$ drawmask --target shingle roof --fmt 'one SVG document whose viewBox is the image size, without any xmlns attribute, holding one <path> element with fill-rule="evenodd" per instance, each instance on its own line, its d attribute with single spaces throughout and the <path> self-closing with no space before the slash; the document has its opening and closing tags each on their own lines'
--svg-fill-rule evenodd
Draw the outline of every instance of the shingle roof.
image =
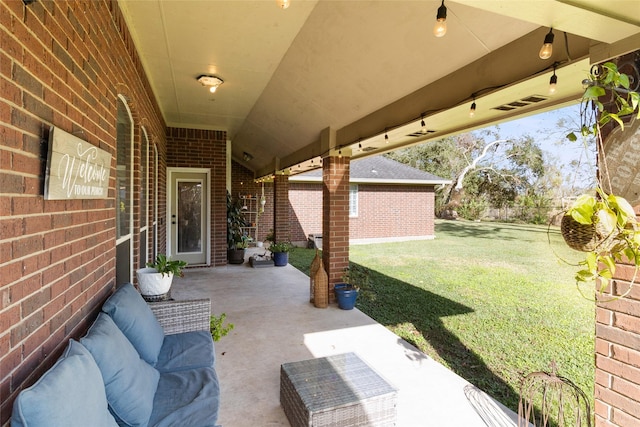
<svg viewBox="0 0 640 427">
<path fill-rule="evenodd" d="M 350 165 L 350 182 L 357 182 L 400 183 L 407 183 L 427 185 L 431 185 L 448 184 L 450 181 L 412 167 L 381 155 L 352 161 Z M 289 177 L 293 181 L 319 181 L 322 177 L 322 169 L 318 169 Z"/>
</svg>

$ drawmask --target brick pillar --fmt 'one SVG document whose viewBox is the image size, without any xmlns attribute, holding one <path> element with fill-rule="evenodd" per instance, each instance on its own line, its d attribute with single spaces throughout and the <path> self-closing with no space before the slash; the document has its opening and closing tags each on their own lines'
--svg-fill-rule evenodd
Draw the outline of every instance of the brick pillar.
<svg viewBox="0 0 640 427">
<path fill-rule="evenodd" d="M 274 180 L 274 234 L 275 240 L 279 242 L 291 240 L 290 221 L 289 185 L 288 175 L 280 175 L 276 174 Z"/>
<path fill-rule="evenodd" d="M 340 282 L 345 269 L 349 262 L 349 192 L 350 158 L 346 156 L 341 157 L 331 156 L 323 159 L 323 258 L 324 267 L 328 275 L 329 287 L 329 302 L 335 302 L 335 296 L 333 290 L 335 284 Z"/>
<path fill-rule="evenodd" d="M 613 427 L 640 426 L 640 330 L 640 278 L 632 265 L 618 263 L 614 278 L 604 295 L 599 295 L 595 315 L 595 366 L 595 398 L 594 407 L 596 427 Z M 640 210 L 640 203 L 637 194 L 639 188 L 638 181 L 640 177 L 637 142 L 640 138 L 640 122 L 636 120 L 626 124 L 623 132 L 611 132 L 619 126 L 611 124 L 604 127 L 601 133 L 604 144 L 598 147 L 599 157 L 606 160 L 613 194 L 627 198 L 633 205 L 637 214 Z M 630 74 L 637 83 L 639 77 L 636 71 L 640 65 L 640 50 L 615 60 L 621 72 Z M 601 177 L 605 190 L 609 191 L 607 177 Z M 605 108 L 611 108 L 607 98 L 600 99 L 605 103 Z"/>
</svg>

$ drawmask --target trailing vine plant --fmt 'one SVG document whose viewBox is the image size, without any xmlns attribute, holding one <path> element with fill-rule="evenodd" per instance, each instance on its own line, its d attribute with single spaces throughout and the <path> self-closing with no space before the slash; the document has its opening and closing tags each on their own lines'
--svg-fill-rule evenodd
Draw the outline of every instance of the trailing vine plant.
<svg viewBox="0 0 640 427">
<path fill-rule="evenodd" d="M 622 197 L 605 192 L 599 183 L 593 194 L 584 194 L 578 197 L 562 219 L 562 234 L 569 246 L 587 253 L 585 259 L 578 263 L 580 269 L 575 276 L 577 285 L 599 283 L 598 290 L 600 294 L 605 292 L 616 272 L 616 262 L 626 262 L 632 264 L 635 268 L 628 290 L 618 297 L 624 297 L 631 291 L 640 267 L 640 231 L 634 210 L 630 203 Z M 583 81 L 585 89 L 582 99 L 580 113 L 580 129 L 578 133 L 583 137 L 595 136 L 598 144 L 599 158 L 599 182 L 609 179 L 601 133 L 602 127 L 612 122 L 624 131 L 624 117 L 635 113 L 640 120 L 640 94 L 630 89 L 630 77 L 618 71 L 616 64 L 609 62 L 592 67 L 588 78 Z M 608 93 L 612 95 L 608 107 L 599 100 Z M 571 141 L 576 141 L 579 137 L 572 131 L 567 137 Z"/>
</svg>

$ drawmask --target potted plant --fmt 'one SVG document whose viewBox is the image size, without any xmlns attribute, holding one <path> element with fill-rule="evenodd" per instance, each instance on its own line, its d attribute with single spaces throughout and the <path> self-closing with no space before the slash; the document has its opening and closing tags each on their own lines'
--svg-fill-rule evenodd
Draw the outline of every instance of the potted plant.
<svg viewBox="0 0 640 427">
<path fill-rule="evenodd" d="M 180 260 L 171 260 L 167 258 L 165 254 L 158 254 L 155 260 L 146 264 L 147 268 L 138 269 L 136 272 L 138 280 L 138 286 L 142 295 L 148 300 L 162 300 L 167 298 L 169 293 L 174 275 L 183 276 L 182 269 L 188 264 L 184 261 Z"/>
<path fill-rule="evenodd" d="M 286 266 L 288 263 L 288 252 L 292 249 L 293 245 L 289 242 L 274 242 L 270 244 L 268 249 L 272 254 L 273 261 L 275 266 Z"/>
<path fill-rule="evenodd" d="M 246 226 L 245 218 L 242 212 L 242 203 L 238 200 L 233 200 L 229 192 L 227 192 L 227 254 L 228 262 L 232 264 L 240 264 L 244 263 L 245 250 L 248 245 L 247 240 L 242 228 Z"/>
<path fill-rule="evenodd" d="M 602 139 L 601 128 L 611 122 L 624 130 L 624 117 L 636 112 L 640 101 L 640 94 L 630 90 L 630 80 L 628 76 L 620 72 L 614 63 L 608 62 L 604 64 L 592 67 L 589 78 L 582 82 L 586 88 L 582 100 L 580 117 L 581 121 L 579 133 L 582 137 L 595 136 L 598 142 L 600 154 L 599 163 L 600 169 L 599 182 L 593 194 L 581 194 L 564 216 L 561 223 L 561 233 L 566 243 L 572 248 L 587 253 L 585 259 L 579 262 L 580 269 L 575 277 L 578 284 L 599 282 L 599 292 L 603 293 L 615 273 L 617 262 L 629 262 L 635 267 L 635 273 L 631 281 L 632 285 L 640 265 L 640 232 L 633 207 L 627 200 L 604 190 L 602 182 L 611 189 Z M 612 94 L 607 107 L 599 99 L 608 93 Z M 577 135 L 573 132 L 566 136 L 571 141 L 577 140 Z M 640 119 L 640 111 L 636 118 Z"/>
<path fill-rule="evenodd" d="M 367 269 L 356 264 L 353 264 L 346 268 L 342 278 L 343 282 L 335 284 L 334 289 L 339 307 L 345 310 L 349 310 L 354 309 L 361 287 L 367 287 L 369 283 L 369 273 Z"/>
</svg>

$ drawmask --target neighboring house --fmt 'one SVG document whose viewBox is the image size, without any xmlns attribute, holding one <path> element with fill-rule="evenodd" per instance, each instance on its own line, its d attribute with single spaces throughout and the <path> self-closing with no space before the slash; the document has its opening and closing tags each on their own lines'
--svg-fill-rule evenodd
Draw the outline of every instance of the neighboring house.
<svg viewBox="0 0 640 427">
<path fill-rule="evenodd" d="M 435 189 L 439 186 L 449 184 L 450 181 L 422 171 L 383 156 L 374 156 L 350 162 L 350 193 L 349 198 L 350 214 L 349 231 L 351 244 L 390 241 L 430 239 L 435 237 L 434 227 L 435 211 Z M 296 242 L 308 240 L 309 234 L 322 234 L 322 170 L 316 170 L 307 173 L 291 176 L 289 180 L 289 199 L 292 211 L 290 216 L 292 220 L 291 239 Z"/>
</svg>

